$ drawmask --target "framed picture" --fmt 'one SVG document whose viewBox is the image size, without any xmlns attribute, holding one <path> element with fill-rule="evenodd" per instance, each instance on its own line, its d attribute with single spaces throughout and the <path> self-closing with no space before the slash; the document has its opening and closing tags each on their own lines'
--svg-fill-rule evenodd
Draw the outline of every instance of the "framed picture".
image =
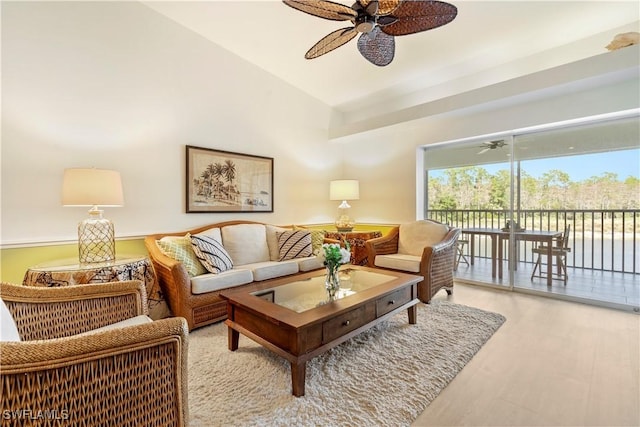
<svg viewBox="0 0 640 427">
<path fill-rule="evenodd" d="M 217 150 L 191 146 L 186 146 L 186 213 L 230 212 L 273 212 L 273 158 Z"/>
</svg>

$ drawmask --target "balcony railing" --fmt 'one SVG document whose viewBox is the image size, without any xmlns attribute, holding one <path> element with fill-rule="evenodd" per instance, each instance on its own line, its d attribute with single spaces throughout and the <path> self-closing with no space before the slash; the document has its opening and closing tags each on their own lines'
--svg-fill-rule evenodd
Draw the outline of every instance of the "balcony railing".
<svg viewBox="0 0 640 427">
<path fill-rule="evenodd" d="M 572 251 L 566 259 L 569 267 L 618 272 L 640 274 L 640 210 L 523 210 L 518 213 L 516 220 L 520 226 L 528 230 L 559 230 L 564 231 L 567 225 L 572 225 L 568 244 Z M 426 217 L 460 228 L 490 228 L 499 229 L 505 227 L 507 220 L 511 219 L 510 212 L 502 210 L 429 210 Z M 520 241 L 519 246 L 519 261 L 536 262 L 531 250 L 536 242 Z M 490 258 L 491 248 L 486 238 L 476 242 L 474 256 Z"/>
</svg>

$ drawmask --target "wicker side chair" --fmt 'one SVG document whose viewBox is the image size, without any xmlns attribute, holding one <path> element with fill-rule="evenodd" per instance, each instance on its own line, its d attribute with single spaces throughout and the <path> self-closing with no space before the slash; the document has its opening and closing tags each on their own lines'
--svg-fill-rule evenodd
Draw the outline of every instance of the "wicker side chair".
<svg viewBox="0 0 640 427">
<path fill-rule="evenodd" d="M 385 236 L 369 240 L 365 244 L 368 252 L 368 267 L 392 269 L 418 274 L 424 277 L 423 281 L 418 283 L 418 298 L 427 304 L 439 290 L 444 289 L 450 295 L 453 291 L 453 273 L 456 259 L 457 241 L 462 229 L 447 226 L 436 221 L 428 220 L 422 220 L 392 228 Z M 418 237 L 412 234 L 422 235 L 426 230 L 433 229 L 440 233 L 442 237 L 435 238 L 435 242 L 426 242 L 422 245 L 415 241 Z M 406 240 L 414 239 L 411 245 L 402 243 L 403 234 Z M 412 253 L 408 246 L 419 247 L 419 252 Z"/>
<path fill-rule="evenodd" d="M 140 280 L 52 288 L 32 287 L 0 283 L 0 295 L 16 324 L 21 341 L 0 342 L 0 425 L 62 425 L 85 426 L 107 425 L 130 426 L 185 426 L 188 420 L 187 379 L 187 324 L 183 318 L 172 318 L 103 331 L 89 331 L 147 313 L 146 291 Z"/>
</svg>

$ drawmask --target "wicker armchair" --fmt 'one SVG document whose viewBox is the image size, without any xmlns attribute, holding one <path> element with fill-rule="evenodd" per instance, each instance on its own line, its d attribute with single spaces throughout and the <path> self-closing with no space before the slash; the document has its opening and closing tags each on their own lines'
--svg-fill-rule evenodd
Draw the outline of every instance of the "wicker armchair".
<svg viewBox="0 0 640 427">
<path fill-rule="evenodd" d="M 0 284 L 0 295 L 15 321 L 21 341 L 0 343 L 0 387 L 1 425 L 67 425 L 82 426 L 105 425 L 132 426 L 184 426 L 188 421 L 187 380 L 187 324 L 183 318 L 172 318 L 105 331 L 85 332 L 146 313 L 146 292 L 141 281 L 123 282 L 53 288 L 29 287 L 4 283 Z"/>
<path fill-rule="evenodd" d="M 461 231 L 459 228 L 452 228 L 438 222 L 430 220 L 423 220 L 392 228 L 388 234 L 382 237 L 369 240 L 365 243 L 367 250 L 369 267 L 393 269 L 418 274 L 424 277 L 423 281 L 418 283 L 418 296 L 421 301 L 428 303 L 435 294 L 441 289 L 445 289 L 449 295 L 453 292 L 453 275 L 457 245 L 457 241 Z M 419 241 L 420 237 L 432 230 L 438 234 L 426 239 L 422 245 Z M 415 240 L 410 243 L 403 244 L 402 239 Z"/>
</svg>

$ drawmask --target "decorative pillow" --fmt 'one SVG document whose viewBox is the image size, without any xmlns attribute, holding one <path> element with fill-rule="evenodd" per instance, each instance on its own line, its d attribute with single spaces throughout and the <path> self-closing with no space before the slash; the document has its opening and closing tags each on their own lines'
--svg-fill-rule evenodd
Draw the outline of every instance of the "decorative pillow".
<svg viewBox="0 0 640 427">
<path fill-rule="evenodd" d="M 231 258 L 221 243 L 214 238 L 207 235 L 199 234 L 191 236 L 191 242 L 195 254 L 202 264 L 209 272 L 217 274 L 229 270 L 233 268 L 233 263 Z"/>
<path fill-rule="evenodd" d="M 312 247 L 311 234 L 309 231 L 297 230 L 291 231 L 277 232 L 279 252 L 280 256 L 279 261 L 283 261 L 298 258 L 308 257 L 312 255 Z"/>
<path fill-rule="evenodd" d="M 201 275 L 207 272 L 206 268 L 201 263 L 196 256 L 193 250 L 189 234 L 180 237 L 168 236 L 162 238 L 156 242 L 159 248 L 165 255 L 182 263 L 185 267 L 190 277 Z"/>
<path fill-rule="evenodd" d="M 21 341 L 16 324 L 11 313 L 2 300 L 0 298 L 0 341 Z"/>
<path fill-rule="evenodd" d="M 321 248 L 325 238 L 325 230 L 312 230 L 306 229 L 302 227 L 294 225 L 294 230 L 305 230 L 311 232 L 312 250 L 314 254 L 318 252 Z"/>
</svg>

